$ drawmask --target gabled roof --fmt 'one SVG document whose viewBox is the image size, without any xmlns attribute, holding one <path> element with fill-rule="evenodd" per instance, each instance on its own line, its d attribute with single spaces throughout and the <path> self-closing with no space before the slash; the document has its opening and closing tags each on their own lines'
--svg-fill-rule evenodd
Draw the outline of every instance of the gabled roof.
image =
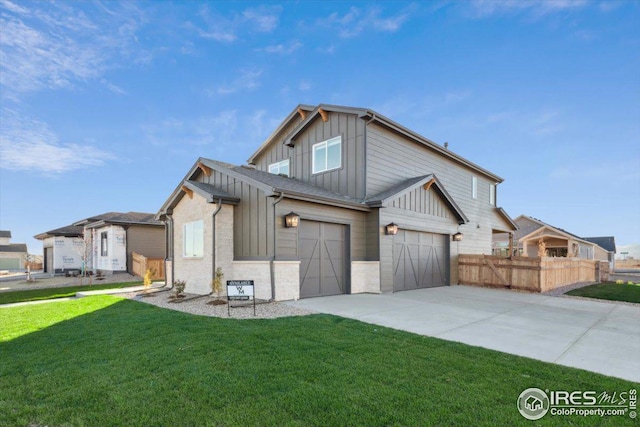
<svg viewBox="0 0 640 427">
<path fill-rule="evenodd" d="M 73 223 L 71 224 L 74 225 L 81 225 L 81 226 L 98 221 L 105 220 L 116 217 L 122 215 L 122 213 L 116 212 L 108 212 L 106 213 L 86 218 Z"/>
<path fill-rule="evenodd" d="M 519 228 L 517 224 L 508 214 L 502 207 L 498 207 L 496 208 L 500 216 L 511 226 L 513 230 L 517 230 Z"/>
<path fill-rule="evenodd" d="M 11 238 L 11 231 L 7 230 L 0 230 L 0 238 Z"/>
<path fill-rule="evenodd" d="M 604 249 L 609 252 L 616 253 L 615 237 L 611 236 L 603 236 L 601 237 L 584 237 L 583 239 L 596 244 Z"/>
<path fill-rule="evenodd" d="M 248 160 L 248 164 L 254 164 L 256 158 L 269 146 L 273 143 L 283 143 L 287 145 L 293 145 L 297 136 L 309 126 L 314 121 L 326 112 L 333 112 L 353 114 L 365 120 L 369 124 L 373 122 L 405 137 L 441 155 L 465 166 L 493 180 L 498 183 L 503 182 L 502 178 L 472 162 L 458 155 L 429 139 L 370 109 L 332 105 L 326 104 L 321 104 L 315 107 L 299 105 L 285 120 L 278 128 L 261 146 Z M 306 113 L 304 120 L 297 125 L 282 141 L 275 141 L 275 136 L 285 128 L 298 113 L 299 108 L 304 110 Z"/>
<path fill-rule="evenodd" d="M 299 104 L 281 123 L 273 132 L 260 146 L 250 157 L 247 162 L 249 164 L 254 164 L 255 159 L 264 151 L 270 146 L 275 137 L 287 126 L 289 125 L 294 118 L 298 115 L 300 111 L 309 112 L 314 110 L 313 106 L 303 104 Z"/>
<path fill-rule="evenodd" d="M 103 215 L 103 218 L 89 223 L 84 226 L 87 228 L 98 228 L 108 224 L 121 225 L 135 225 L 158 226 L 165 226 L 162 222 L 155 219 L 155 214 L 140 212 L 116 213 L 112 212 Z"/>
<path fill-rule="evenodd" d="M 365 203 L 371 207 L 382 207 L 390 201 L 402 196 L 420 186 L 422 186 L 431 182 L 430 188 L 433 188 L 442 198 L 445 203 L 453 212 L 458 219 L 458 224 L 463 224 L 469 221 L 466 216 L 455 202 L 435 175 L 431 174 L 422 176 L 410 178 L 387 190 L 368 198 Z"/>
<path fill-rule="evenodd" d="M 521 218 L 527 219 L 539 224 L 541 226 L 546 226 L 551 228 L 552 229 L 558 230 L 565 234 L 577 239 L 584 240 L 581 237 L 569 232 L 568 231 L 563 229 L 544 222 L 536 218 L 530 216 L 524 215 L 519 215 L 515 220 L 516 222 Z"/>
<path fill-rule="evenodd" d="M 24 253 L 27 253 L 27 245 L 23 243 L 16 243 L 18 244 L 0 245 L 0 252 Z"/>
<path fill-rule="evenodd" d="M 58 236 L 63 237 L 78 237 L 83 236 L 84 232 L 82 226 L 71 225 L 59 228 L 42 233 L 34 236 L 37 240 L 42 240 L 49 237 L 54 237 Z"/>
<path fill-rule="evenodd" d="M 240 199 L 232 196 L 228 193 L 224 191 L 220 190 L 209 184 L 196 181 L 189 180 L 185 180 L 183 185 L 204 197 L 208 202 L 212 203 L 218 200 L 222 200 L 231 204 L 236 204 L 240 202 Z"/>
</svg>

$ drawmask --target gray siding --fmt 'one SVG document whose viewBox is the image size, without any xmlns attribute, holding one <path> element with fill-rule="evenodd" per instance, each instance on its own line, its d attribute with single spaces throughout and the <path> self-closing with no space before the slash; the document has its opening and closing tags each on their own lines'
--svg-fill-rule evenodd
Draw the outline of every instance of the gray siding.
<svg viewBox="0 0 640 427">
<path fill-rule="evenodd" d="M 432 173 L 436 175 L 454 200 L 469 219 L 469 223 L 460 226 L 455 230 L 464 233 L 464 240 L 458 244 L 461 253 L 491 253 L 492 229 L 510 230 L 489 201 L 490 184 L 496 184 L 488 178 L 469 168 L 443 156 L 417 143 L 410 141 L 378 125 L 372 124 L 367 127 L 367 196 L 374 195 L 389 188 L 405 179 Z M 472 179 L 475 175 L 477 179 L 477 199 L 472 198 Z M 410 214 L 410 210 L 402 210 L 402 215 Z M 381 260 L 387 255 L 381 251 Z"/>
<path fill-rule="evenodd" d="M 434 216 L 450 219 L 456 218 L 454 215 L 439 195 L 432 189 L 426 192 L 422 186 L 421 186 L 412 191 L 394 200 L 390 203 L 390 207 L 406 210 L 414 212 L 428 214 Z"/>
<path fill-rule="evenodd" d="M 297 115 L 288 126 L 284 127 L 283 130 L 274 136 L 267 150 L 261 154 L 258 158 L 255 159 L 255 163 L 256 169 L 268 172 L 269 165 L 289 158 L 292 163 L 293 148 L 285 145 L 283 143 L 284 138 L 302 121 L 301 117 Z"/>
<path fill-rule="evenodd" d="M 365 153 L 364 134 L 365 122 L 354 114 L 329 113 L 329 120 L 325 122 L 319 117 L 302 133 L 296 138 L 291 167 L 292 177 L 337 193 L 359 199 L 363 199 L 365 195 Z M 318 174 L 312 174 L 312 145 L 338 136 L 342 136 L 342 164 L 341 168 Z"/>
<path fill-rule="evenodd" d="M 367 260 L 367 252 L 366 213 L 344 209 L 285 199 L 276 206 L 276 221 L 277 243 L 276 259 L 283 260 L 295 260 L 299 258 L 298 247 L 298 228 L 284 228 L 284 215 L 293 211 L 301 216 L 301 221 L 308 220 L 337 223 L 349 225 L 350 261 L 360 261 Z"/>
<path fill-rule="evenodd" d="M 237 179 L 217 171 L 213 171 L 209 177 L 200 172 L 196 180 L 210 184 L 240 199 L 240 203 L 234 207 L 234 259 L 238 260 L 249 259 L 267 259 L 273 256 L 273 198 L 267 197 L 263 191 Z"/>
<path fill-rule="evenodd" d="M 165 258 L 165 232 L 164 227 L 158 227 L 137 225 L 133 225 L 127 228 L 127 269 L 132 273 L 132 253 L 135 252 L 149 258 Z"/>
</svg>

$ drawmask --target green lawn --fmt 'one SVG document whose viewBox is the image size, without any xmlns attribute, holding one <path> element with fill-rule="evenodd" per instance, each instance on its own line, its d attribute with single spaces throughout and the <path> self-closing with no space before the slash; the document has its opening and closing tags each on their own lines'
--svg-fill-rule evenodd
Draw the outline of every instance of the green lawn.
<svg viewBox="0 0 640 427">
<path fill-rule="evenodd" d="M 136 282 L 111 283 L 88 285 L 50 288 L 0 292 L 0 304 L 6 304 L 20 302 L 73 297 L 77 292 L 110 289 L 116 289 L 134 286 L 139 286 L 143 284 L 140 280 Z"/>
<path fill-rule="evenodd" d="M 317 315 L 266 320 L 237 320 L 195 316 L 111 296 L 99 296 L 75 300 L 0 309 L 0 425 L 5 426 L 323 426 L 399 426 L 458 425 L 463 426 L 544 425 L 638 425 L 627 417 L 555 417 L 548 414 L 536 423 L 523 419 L 515 408 L 518 395 L 526 388 L 569 390 L 627 391 L 638 384 L 592 373 L 451 342 L 420 336 L 329 315 Z"/>
<path fill-rule="evenodd" d="M 584 287 L 567 292 L 567 295 L 577 296 L 601 299 L 617 301 L 622 301 L 636 303 L 640 303 L 640 285 L 617 284 L 614 282 L 605 282 Z"/>
</svg>

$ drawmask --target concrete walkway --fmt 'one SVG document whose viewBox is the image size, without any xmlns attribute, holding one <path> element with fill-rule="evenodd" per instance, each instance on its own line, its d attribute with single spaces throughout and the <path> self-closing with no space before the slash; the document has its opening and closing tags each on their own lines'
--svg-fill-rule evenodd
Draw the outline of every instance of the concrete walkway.
<svg viewBox="0 0 640 427">
<path fill-rule="evenodd" d="M 548 296 L 465 286 L 451 286 L 379 295 L 367 294 L 345 295 L 305 299 L 286 303 L 293 306 L 354 319 L 369 323 L 514 354 L 567 366 L 575 367 L 640 383 L 640 306 Z"/>
</svg>

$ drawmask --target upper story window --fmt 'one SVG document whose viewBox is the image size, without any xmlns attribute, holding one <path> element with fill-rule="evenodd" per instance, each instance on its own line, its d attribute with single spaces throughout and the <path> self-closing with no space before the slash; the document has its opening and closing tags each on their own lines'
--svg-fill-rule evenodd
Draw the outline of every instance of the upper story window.
<svg viewBox="0 0 640 427">
<path fill-rule="evenodd" d="M 341 136 L 339 136 L 313 145 L 312 150 L 312 170 L 314 174 L 334 169 L 341 168 L 341 157 L 342 153 L 341 144 Z"/>
<path fill-rule="evenodd" d="M 288 178 L 290 175 L 290 170 L 289 159 L 287 159 L 269 165 L 269 173 L 279 175 L 286 175 Z"/>
<path fill-rule="evenodd" d="M 491 184 L 489 188 L 489 201 L 492 206 L 495 206 L 496 204 L 496 186 L 495 184 Z"/>
<path fill-rule="evenodd" d="M 183 227 L 183 257 L 188 258 L 198 258 L 203 257 L 204 239 L 204 225 L 203 220 L 197 220 L 189 223 L 185 223 Z"/>
<path fill-rule="evenodd" d="M 477 199 L 477 177 L 473 176 L 472 178 L 471 185 L 471 194 L 473 199 Z"/>
<path fill-rule="evenodd" d="M 108 256 L 108 233 L 106 232 L 102 232 L 100 237 L 101 245 L 100 244 L 101 250 L 101 256 Z"/>
</svg>

